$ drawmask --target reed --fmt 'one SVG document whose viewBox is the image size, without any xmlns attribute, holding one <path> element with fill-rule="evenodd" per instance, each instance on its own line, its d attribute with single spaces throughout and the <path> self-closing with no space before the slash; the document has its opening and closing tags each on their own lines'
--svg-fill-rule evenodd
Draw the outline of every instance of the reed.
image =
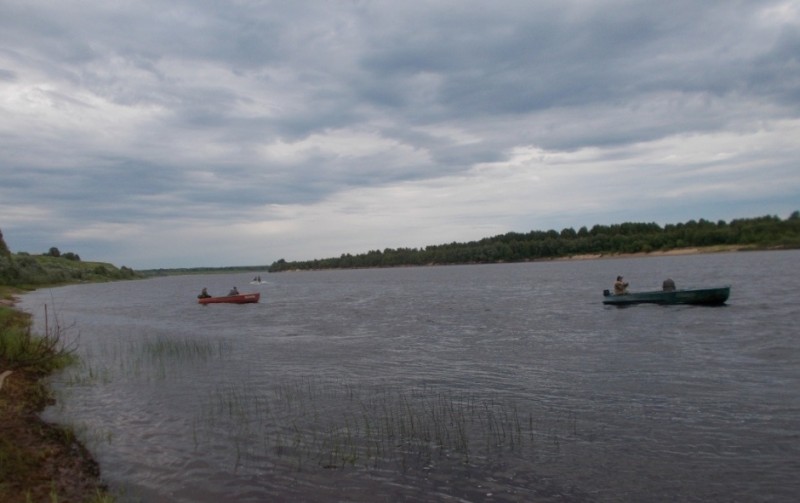
<svg viewBox="0 0 800 503">
<path fill-rule="evenodd" d="M 315 467 L 338 469 L 349 467 L 406 470 L 423 469 L 444 464 L 468 467 L 478 463 L 490 463 L 506 455 L 523 456 L 558 445 L 562 436 L 577 433 L 577 420 L 546 422 L 537 406 L 508 395 L 455 392 L 444 387 L 426 386 L 411 387 L 352 382 L 346 379 L 323 379 L 312 376 L 276 380 L 267 384 L 223 383 L 200 399 L 199 410 L 186 437 L 200 453 L 213 441 L 215 449 L 221 440 L 230 446 L 233 469 L 239 469 L 265 458 L 280 459 L 299 470 Z M 141 379 L 149 382 L 167 380 L 198 365 L 225 358 L 231 351 L 230 343 L 204 338 L 193 339 L 162 336 L 109 339 L 86 349 L 80 363 L 71 370 L 70 385 L 107 384 L 116 379 Z"/>
<path fill-rule="evenodd" d="M 205 404 L 203 418 L 195 427 L 209 430 L 195 435 L 195 439 L 208 438 L 225 431 L 235 444 L 237 466 L 246 462 L 248 456 L 260 457 L 266 455 L 291 456 L 299 470 L 310 463 L 326 469 L 354 467 L 413 469 L 444 462 L 468 465 L 476 461 L 485 462 L 510 454 L 523 456 L 532 452 L 541 436 L 557 446 L 560 429 L 544 427 L 544 423 L 534 420 L 538 411 L 525 409 L 521 403 L 509 397 L 480 397 L 471 393 L 453 393 L 448 390 L 424 387 L 407 390 L 388 388 L 359 387 L 347 382 L 323 382 L 309 378 L 279 382 L 266 389 L 232 385 L 222 386 L 210 394 Z M 577 432 L 577 423 L 571 420 L 568 427 Z"/>
<path fill-rule="evenodd" d="M 225 341 L 209 339 L 190 339 L 161 336 L 152 336 L 133 339 L 120 340 L 112 339 L 102 341 L 90 348 L 85 348 L 77 364 L 69 368 L 60 378 L 64 383 L 72 386 L 85 385 L 110 384 L 113 380 L 133 378 L 148 381 L 162 381 L 179 372 L 188 365 L 205 363 L 216 358 L 222 358 L 231 351 L 231 345 Z"/>
<path fill-rule="evenodd" d="M 219 351 L 221 354 L 223 346 L 221 342 L 217 348 L 209 340 L 181 339 L 173 339 L 166 337 L 158 337 L 154 339 L 145 339 L 143 345 L 142 350 L 155 359 L 184 360 L 195 360 L 204 361 L 209 359 Z"/>
</svg>

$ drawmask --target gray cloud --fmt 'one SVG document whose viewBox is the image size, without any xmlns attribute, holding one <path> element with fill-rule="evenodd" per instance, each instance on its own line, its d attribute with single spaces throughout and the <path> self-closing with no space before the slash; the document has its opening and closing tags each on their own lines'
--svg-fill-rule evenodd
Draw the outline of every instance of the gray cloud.
<svg viewBox="0 0 800 503">
<path fill-rule="evenodd" d="M 421 246 L 446 240 L 477 239 L 486 233 L 639 219 L 728 218 L 793 211 L 800 184 L 796 174 L 800 37 L 800 11 L 794 2 L 611 2 L 434 2 L 292 2 L 285 5 L 247 2 L 107 3 L 14 1 L 3 4 L 0 27 L 0 225 L 12 248 L 36 250 L 69 241 L 79 254 L 142 267 L 269 262 L 279 257 L 309 258 L 390 246 Z M 763 178 L 781 181 L 754 192 L 747 187 Z M 159 245 L 171 235 L 178 241 L 159 254 Z M 237 250 L 270 249 L 265 256 Z"/>
</svg>

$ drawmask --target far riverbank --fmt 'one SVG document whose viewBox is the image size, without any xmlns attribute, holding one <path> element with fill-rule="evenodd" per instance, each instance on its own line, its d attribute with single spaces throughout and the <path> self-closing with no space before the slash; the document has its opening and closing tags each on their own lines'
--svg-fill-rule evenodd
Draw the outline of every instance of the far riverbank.
<svg viewBox="0 0 800 503">
<path fill-rule="evenodd" d="M 583 260 L 637 258 L 690 255 L 747 251 L 762 251 L 783 250 L 787 248 L 778 248 L 764 249 L 753 246 L 731 245 L 716 245 L 718 246 L 678 248 L 667 250 L 660 250 L 647 252 L 604 254 L 585 254 L 562 257 L 551 259 L 541 259 L 544 260 Z"/>
</svg>

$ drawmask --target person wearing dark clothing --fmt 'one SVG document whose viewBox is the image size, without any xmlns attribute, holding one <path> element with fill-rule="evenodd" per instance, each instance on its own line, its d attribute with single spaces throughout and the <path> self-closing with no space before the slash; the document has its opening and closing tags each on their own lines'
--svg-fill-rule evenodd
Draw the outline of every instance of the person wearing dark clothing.
<svg viewBox="0 0 800 503">
<path fill-rule="evenodd" d="M 630 285 L 623 280 L 623 276 L 617 276 L 616 282 L 614 284 L 614 295 L 623 295 L 628 293 L 626 288 Z"/>
</svg>

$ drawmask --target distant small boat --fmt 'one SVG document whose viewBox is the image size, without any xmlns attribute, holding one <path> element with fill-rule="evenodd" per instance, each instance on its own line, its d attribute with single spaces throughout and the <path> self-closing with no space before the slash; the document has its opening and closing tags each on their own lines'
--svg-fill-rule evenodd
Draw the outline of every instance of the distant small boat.
<svg viewBox="0 0 800 503">
<path fill-rule="evenodd" d="M 626 305 L 646 303 L 671 305 L 676 304 L 703 305 L 721 305 L 725 303 L 729 297 L 730 293 L 730 286 L 696 289 L 681 289 L 670 291 L 659 290 L 655 291 L 635 292 L 619 295 L 611 294 L 608 290 L 604 290 L 603 295 L 604 295 L 603 304 L 614 305 Z"/>
<path fill-rule="evenodd" d="M 225 303 L 243 304 L 252 303 L 257 303 L 260 298 L 260 293 L 245 293 L 247 294 L 242 294 L 227 296 L 213 297 L 199 298 L 198 303 L 202 304 Z"/>
</svg>

